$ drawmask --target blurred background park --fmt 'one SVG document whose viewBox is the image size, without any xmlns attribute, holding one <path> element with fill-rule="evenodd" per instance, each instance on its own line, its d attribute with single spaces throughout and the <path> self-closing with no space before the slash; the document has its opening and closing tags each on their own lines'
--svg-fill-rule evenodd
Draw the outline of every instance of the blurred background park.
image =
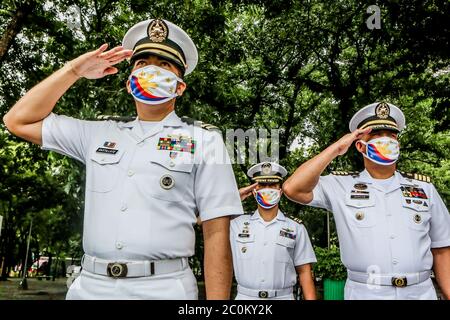
<svg viewBox="0 0 450 320">
<path fill-rule="evenodd" d="M 398 170 L 429 175 L 446 204 L 450 205 L 450 85 L 449 33 L 450 2 L 443 0 L 396 0 L 375 2 L 350 0 L 335 1 L 315 0 L 192 0 L 132 0 L 24 1 L 2 0 L 0 6 L 0 113 L 1 117 L 29 89 L 72 59 L 107 42 L 111 47 L 119 45 L 128 28 L 142 20 L 158 17 L 171 21 L 182 27 L 191 36 L 199 51 L 199 63 L 196 70 L 185 78 L 189 88 L 177 102 L 177 114 L 217 125 L 224 133 L 226 129 L 279 129 L 279 160 L 291 173 L 302 163 L 348 132 L 348 122 L 357 109 L 377 101 L 387 101 L 400 107 L 406 115 L 408 125 L 400 137 L 401 151 Z M 15 292 L 26 272 L 31 283 L 45 289 L 35 289 L 35 298 L 63 298 L 68 266 L 78 264 L 83 253 L 81 244 L 84 200 L 84 166 L 74 160 L 41 149 L 11 135 L 1 123 L 0 128 L 0 214 L 1 218 L 0 253 L 0 299 L 28 298 Z M 124 87 L 131 68 L 124 62 L 119 65 L 119 74 L 97 80 L 79 80 L 58 102 L 54 112 L 83 119 L 98 119 L 103 115 L 136 116 L 133 100 Z M 299 205 L 283 198 L 281 208 L 286 214 L 302 218 L 321 262 L 315 267 L 319 292 L 324 278 L 345 280 L 345 271 L 339 260 L 339 250 L 332 217 L 322 210 Z M 339 170 L 354 171 L 363 169 L 362 158 L 353 148 L 344 156 L 333 161 L 326 171 Z M 203 278 L 201 228 L 197 227 L 196 255 L 190 259 L 200 282 Z M 247 160 L 233 166 L 239 187 L 250 184 L 245 172 L 251 164 Z M 256 206 L 252 198 L 243 202 L 246 211 L 253 211 Z M 49 288 L 51 283 L 58 284 L 56 289 Z"/>
</svg>

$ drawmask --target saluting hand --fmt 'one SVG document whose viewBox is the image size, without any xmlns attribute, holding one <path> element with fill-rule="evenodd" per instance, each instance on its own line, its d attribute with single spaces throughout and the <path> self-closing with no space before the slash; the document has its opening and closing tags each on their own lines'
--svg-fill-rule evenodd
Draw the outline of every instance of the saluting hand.
<svg viewBox="0 0 450 320">
<path fill-rule="evenodd" d="M 349 133 L 345 135 L 336 142 L 334 144 L 336 151 L 338 155 L 342 155 L 346 153 L 353 142 L 360 139 L 371 131 L 371 128 L 367 128 L 365 129 L 358 129 L 351 133 Z"/>
<path fill-rule="evenodd" d="M 89 79 L 97 79 L 105 76 L 117 73 L 118 69 L 112 66 L 132 56 L 133 51 L 125 49 L 121 46 L 118 46 L 110 50 L 105 52 L 109 44 L 104 44 L 96 50 L 84 54 L 69 62 L 73 72 L 80 77 L 83 77 Z"/>
<path fill-rule="evenodd" d="M 245 200 L 247 197 L 251 195 L 253 190 L 255 189 L 258 184 L 259 183 L 255 183 L 251 185 L 246 187 L 240 188 L 239 191 L 241 201 Z"/>
</svg>

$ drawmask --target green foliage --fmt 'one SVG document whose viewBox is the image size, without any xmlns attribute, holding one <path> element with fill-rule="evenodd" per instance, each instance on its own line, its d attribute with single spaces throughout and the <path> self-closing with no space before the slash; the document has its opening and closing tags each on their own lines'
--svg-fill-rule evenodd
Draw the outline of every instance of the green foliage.
<svg viewBox="0 0 450 320">
<path fill-rule="evenodd" d="M 314 275 L 323 279 L 340 280 L 346 279 L 347 275 L 346 269 L 341 261 L 340 252 L 339 248 L 335 245 L 332 245 L 328 248 L 314 247 L 315 254 L 318 261 L 313 266 Z"/>
<path fill-rule="evenodd" d="M 4 114 L 25 92 L 70 60 L 107 42 L 111 47 L 119 44 L 128 28 L 137 22 L 148 18 L 161 17 L 180 25 L 190 34 L 199 51 L 199 63 L 197 69 L 185 79 L 189 88 L 177 102 L 177 113 L 217 125 L 222 129 L 280 128 L 280 161 L 291 173 L 302 163 L 321 151 L 348 131 L 348 123 L 354 112 L 368 103 L 385 100 L 400 106 L 407 118 L 407 127 L 401 137 L 400 170 L 430 175 L 446 204 L 450 205 L 450 122 L 449 26 L 450 2 L 442 0 L 426 0 L 417 5 L 408 0 L 383 1 L 380 5 L 383 26 L 378 30 L 369 30 L 366 25 L 366 2 L 354 1 L 292 0 L 288 1 L 220 0 L 173 0 L 145 1 L 108 0 L 12 1 L 0 2 L 0 32 L 5 50 L 0 57 L 0 116 Z M 3 128 L 0 133 L 0 214 L 5 215 L 5 228 L 2 233 L 2 255 L 7 249 L 17 261 L 28 225 L 27 213 L 48 218 L 40 220 L 38 230 L 46 230 L 50 222 L 56 224 L 51 235 L 39 235 L 39 246 L 47 246 L 56 253 L 58 239 L 73 237 L 81 231 L 84 184 L 84 168 L 73 160 L 41 150 L 9 135 Z M 131 68 L 123 61 L 117 75 L 93 81 L 82 79 L 66 92 L 55 108 L 55 112 L 83 119 L 94 119 L 100 114 L 135 115 L 133 100 L 124 87 Z M 326 217 L 322 210 L 303 206 L 283 199 L 281 205 L 286 214 L 302 216 L 314 245 L 326 246 Z M 362 170 L 362 157 L 352 147 L 347 154 L 334 160 L 326 170 Z M 245 173 L 251 163 L 233 166 L 239 187 L 250 183 Z M 246 210 L 253 211 L 256 205 L 250 197 L 244 204 Z"/>
</svg>

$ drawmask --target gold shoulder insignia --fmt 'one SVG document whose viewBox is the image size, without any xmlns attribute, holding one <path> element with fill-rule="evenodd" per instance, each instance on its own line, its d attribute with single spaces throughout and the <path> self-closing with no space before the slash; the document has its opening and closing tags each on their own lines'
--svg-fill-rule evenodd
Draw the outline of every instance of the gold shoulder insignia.
<svg viewBox="0 0 450 320">
<path fill-rule="evenodd" d="M 127 116 L 123 116 L 105 115 L 100 115 L 95 119 L 100 120 L 109 120 L 119 122 L 129 122 L 135 120 L 136 117 Z"/>
<path fill-rule="evenodd" d="M 202 128 L 208 130 L 218 130 L 220 129 L 216 126 L 210 124 L 204 123 L 202 121 L 201 126 Z"/>
<path fill-rule="evenodd" d="M 220 129 L 216 126 L 196 120 L 195 119 L 184 116 L 182 118 L 181 116 L 181 121 L 188 124 L 188 125 L 192 125 L 203 128 L 203 129 L 208 130 L 215 130 L 220 131 Z"/>
<path fill-rule="evenodd" d="M 304 223 L 303 222 L 300 218 L 292 216 L 289 216 L 289 218 L 296 222 L 300 224 Z"/>
<path fill-rule="evenodd" d="M 359 172 L 357 171 L 332 171 L 331 174 L 333 175 L 342 176 L 346 176 L 350 175 L 356 177 L 354 176 L 359 176 Z"/>
<path fill-rule="evenodd" d="M 412 179 L 424 182 L 431 183 L 431 177 L 425 175 L 414 173 L 409 173 L 401 171 L 398 172 L 404 177 L 410 179 Z"/>
</svg>

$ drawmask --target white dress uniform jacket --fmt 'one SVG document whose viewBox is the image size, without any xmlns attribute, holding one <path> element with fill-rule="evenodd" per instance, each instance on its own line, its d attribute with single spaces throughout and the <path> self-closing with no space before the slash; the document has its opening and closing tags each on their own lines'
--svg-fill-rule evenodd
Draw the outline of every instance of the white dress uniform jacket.
<svg viewBox="0 0 450 320">
<path fill-rule="evenodd" d="M 219 133 L 184 123 L 173 111 L 161 121 L 156 123 L 147 133 L 138 119 L 127 123 L 110 121 L 84 121 L 51 113 L 44 121 L 42 131 L 43 149 L 52 150 L 76 159 L 86 165 L 86 188 L 83 239 L 84 250 L 87 255 L 111 261 L 133 261 L 171 259 L 189 257 L 194 254 L 195 237 L 194 228 L 197 214 L 204 221 L 227 215 L 239 215 L 243 212 L 234 175 L 226 149 Z"/>
</svg>

